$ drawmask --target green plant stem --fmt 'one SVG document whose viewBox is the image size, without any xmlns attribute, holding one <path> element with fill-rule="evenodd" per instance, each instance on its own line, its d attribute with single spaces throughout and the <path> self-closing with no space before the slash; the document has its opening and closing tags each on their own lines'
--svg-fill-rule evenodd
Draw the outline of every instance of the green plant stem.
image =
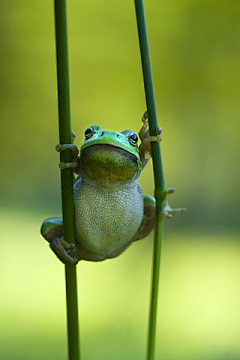
<svg viewBox="0 0 240 360">
<path fill-rule="evenodd" d="M 57 63 L 58 95 L 59 129 L 60 144 L 67 144 L 71 143 L 70 105 L 69 86 L 68 59 L 67 33 L 66 12 L 66 4 L 65 0 L 54 0 L 55 18 L 56 47 Z M 77 279 L 76 266 L 66 264 L 65 267 L 66 291 L 66 301 L 68 332 L 68 342 L 69 360 L 79 360 L 79 340 L 78 317 Z M 74 221 L 73 185 L 73 176 L 72 169 L 63 169 L 61 173 L 62 205 L 64 236 L 65 240 L 75 244 Z M 70 150 L 65 150 L 60 155 L 61 162 L 71 162 L 72 155 Z"/>
<path fill-rule="evenodd" d="M 147 360 L 154 360 L 154 355 L 156 331 L 157 306 L 160 262 L 162 243 L 162 228 L 163 208 L 163 204 L 166 194 L 162 165 L 160 147 L 159 143 L 155 142 L 151 142 L 152 151 L 155 187 L 156 209 L 154 235 L 153 262 L 152 273 L 152 285 L 150 307 L 149 320 L 148 341 Z M 143 74 L 147 109 L 149 117 L 149 125 L 150 135 L 156 135 L 157 119 L 153 85 L 151 68 L 147 33 L 143 1 L 141 0 L 135 0 L 135 6 L 139 39 L 142 65 Z"/>
</svg>

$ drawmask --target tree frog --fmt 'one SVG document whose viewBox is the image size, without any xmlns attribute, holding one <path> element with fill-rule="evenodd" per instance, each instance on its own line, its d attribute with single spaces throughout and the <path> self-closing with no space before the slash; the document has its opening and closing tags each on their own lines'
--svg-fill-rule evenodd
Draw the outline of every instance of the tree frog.
<svg viewBox="0 0 240 360">
<path fill-rule="evenodd" d="M 79 260 L 100 261 L 118 256 L 132 243 L 147 236 L 154 227 L 155 209 L 155 199 L 143 194 L 138 179 L 141 172 L 151 157 L 151 148 L 150 143 L 154 141 L 161 142 L 161 128 L 156 128 L 156 136 L 150 136 L 148 127 L 147 114 L 142 117 L 143 125 L 139 133 L 141 143 L 138 147 L 138 137 L 132 130 L 125 130 L 121 132 L 106 131 L 95 125 L 88 127 L 85 132 L 85 140 L 80 150 L 80 156 L 73 142 L 75 136 L 72 132 L 72 144 L 57 145 L 56 150 L 61 151 L 71 148 L 73 153 L 73 162 L 66 164 L 61 162 L 60 166 L 63 172 L 65 167 L 73 167 L 74 171 L 78 176 L 73 188 L 74 194 L 75 218 L 75 234 L 76 244 L 68 243 L 63 237 L 63 227 L 61 218 L 51 218 L 44 221 L 41 228 L 41 234 L 50 243 L 50 247 L 63 263 L 77 264 Z M 168 195 L 175 190 L 170 188 L 166 193 L 166 200 L 164 212 L 164 217 L 170 217 L 176 212 L 182 213 L 187 209 L 171 209 L 168 203 Z"/>
</svg>

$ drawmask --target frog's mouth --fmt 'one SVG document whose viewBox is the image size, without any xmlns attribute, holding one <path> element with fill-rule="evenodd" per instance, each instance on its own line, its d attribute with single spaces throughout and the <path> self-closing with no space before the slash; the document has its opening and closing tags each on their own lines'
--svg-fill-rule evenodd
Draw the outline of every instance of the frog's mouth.
<svg viewBox="0 0 240 360">
<path fill-rule="evenodd" d="M 82 150 L 80 160 L 80 165 L 81 173 L 86 175 L 93 180 L 99 182 L 123 182 L 128 181 L 139 176 L 139 169 L 138 158 L 133 154 L 119 147 L 107 144 L 97 144 L 86 147 Z"/>
</svg>

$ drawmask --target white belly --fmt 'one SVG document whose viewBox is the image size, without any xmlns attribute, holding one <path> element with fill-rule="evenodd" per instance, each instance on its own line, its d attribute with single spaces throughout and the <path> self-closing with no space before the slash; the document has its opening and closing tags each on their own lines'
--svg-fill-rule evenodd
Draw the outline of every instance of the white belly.
<svg viewBox="0 0 240 360">
<path fill-rule="evenodd" d="M 75 185 L 74 198 L 75 196 L 75 221 L 76 241 L 86 249 L 94 253 L 101 255 L 109 255 L 131 241 L 138 229 L 143 219 L 143 196 L 136 180 L 136 186 L 121 190 L 108 192 L 100 190 L 84 182 Z"/>
</svg>

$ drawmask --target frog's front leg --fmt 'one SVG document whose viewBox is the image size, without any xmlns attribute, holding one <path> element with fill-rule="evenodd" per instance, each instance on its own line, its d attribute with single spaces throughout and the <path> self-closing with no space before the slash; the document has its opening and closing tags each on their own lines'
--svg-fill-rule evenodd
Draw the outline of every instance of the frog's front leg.
<svg viewBox="0 0 240 360">
<path fill-rule="evenodd" d="M 63 237 L 63 227 L 62 218 L 49 218 L 51 219 L 46 219 L 43 223 L 41 227 L 41 233 L 44 238 L 50 243 L 50 247 L 59 259 L 64 263 L 69 263 L 75 266 L 78 262 L 76 255 L 76 248 L 75 244 L 65 241 Z"/>
<path fill-rule="evenodd" d="M 76 145 L 74 144 L 75 134 L 72 130 L 71 132 L 71 144 L 60 144 L 56 145 L 55 149 L 59 152 L 61 152 L 65 150 L 71 150 L 72 152 L 72 162 L 67 163 L 63 162 L 60 162 L 59 166 L 62 170 L 68 168 L 73 168 L 75 173 L 78 174 L 79 172 L 79 157 L 78 155 L 79 151 Z"/>
<path fill-rule="evenodd" d="M 154 136 L 150 136 L 149 132 L 148 123 L 148 115 L 147 110 L 142 117 L 143 125 L 140 131 L 139 132 L 139 136 L 141 140 L 141 143 L 139 147 L 140 158 L 142 163 L 143 167 L 144 168 L 149 160 L 152 156 L 151 146 L 151 142 L 160 142 L 162 139 L 160 135 L 163 129 L 158 126 L 156 129 L 156 135 Z"/>
</svg>

